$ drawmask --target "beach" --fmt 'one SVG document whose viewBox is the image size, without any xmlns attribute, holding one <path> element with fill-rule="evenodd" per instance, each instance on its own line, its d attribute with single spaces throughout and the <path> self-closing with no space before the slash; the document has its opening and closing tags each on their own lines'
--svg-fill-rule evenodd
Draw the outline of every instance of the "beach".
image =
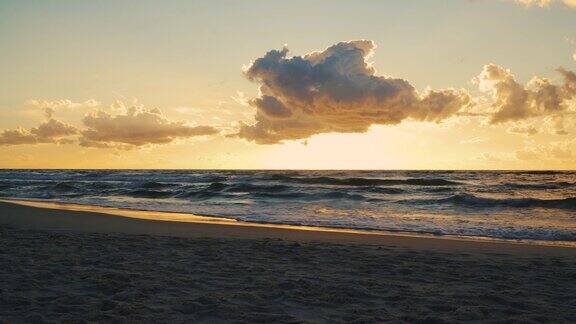
<svg viewBox="0 0 576 324">
<path fill-rule="evenodd" d="M 177 215 L 164 214 L 165 220 L 155 214 L 121 210 L 115 214 L 95 208 L 85 210 L 59 205 L 44 208 L 0 202 L 0 323 L 87 322 L 201 322 L 208 323 L 245 322 L 322 323 L 357 322 L 575 322 L 576 316 L 576 249 L 571 248 L 497 241 L 470 240 L 428 236 L 383 234 L 311 228 L 254 224 L 198 217 L 176 221 Z"/>
</svg>

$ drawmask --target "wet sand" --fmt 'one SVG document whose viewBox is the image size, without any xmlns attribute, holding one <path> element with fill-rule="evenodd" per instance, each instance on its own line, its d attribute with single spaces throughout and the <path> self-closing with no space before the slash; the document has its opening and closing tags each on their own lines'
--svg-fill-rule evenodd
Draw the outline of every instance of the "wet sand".
<svg viewBox="0 0 576 324">
<path fill-rule="evenodd" d="M 144 215 L 126 213 L 124 217 L 100 212 L 42 208 L 0 202 L 0 322 L 164 322 L 383 322 L 489 322 L 510 321 L 533 322 L 575 322 L 576 315 L 576 249 L 533 245 L 400 235 L 385 235 L 304 228 L 280 227 L 198 218 L 194 223 L 173 221 L 180 215 L 162 214 L 170 220 L 158 221 L 136 218 Z"/>
</svg>

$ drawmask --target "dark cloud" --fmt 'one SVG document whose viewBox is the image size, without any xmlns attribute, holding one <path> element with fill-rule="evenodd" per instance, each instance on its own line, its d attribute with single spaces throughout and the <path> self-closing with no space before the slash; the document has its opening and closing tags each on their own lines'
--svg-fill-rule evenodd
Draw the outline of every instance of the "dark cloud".
<svg viewBox="0 0 576 324">
<path fill-rule="evenodd" d="M 99 110 L 88 114 L 84 117 L 83 122 L 87 128 L 82 131 L 82 136 L 79 143 L 83 146 L 105 148 L 115 147 L 126 148 L 132 146 L 140 146 L 148 144 L 166 144 L 171 142 L 178 138 L 187 138 L 197 136 L 218 134 L 218 130 L 209 126 L 191 126 L 187 125 L 182 121 L 171 121 L 167 119 L 159 109 L 146 109 L 139 107 L 132 107 L 123 114 L 115 115 Z"/>
<path fill-rule="evenodd" d="M 263 144 L 272 144 L 287 140 L 303 139 L 315 134 L 332 132 L 349 133 L 366 132 L 372 124 L 388 125 L 397 124 L 407 119 L 423 121 L 438 122 L 456 114 L 459 110 L 470 103 L 470 97 L 465 91 L 452 89 L 440 90 L 429 90 L 421 94 L 406 80 L 377 75 L 375 70 L 368 61 L 373 54 L 376 45 L 369 39 L 338 43 L 320 52 L 314 52 L 301 56 L 288 57 L 288 48 L 271 51 L 244 69 L 244 74 L 249 80 L 260 84 L 260 95 L 248 102 L 257 109 L 255 125 L 242 124 L 237 136 Z"/>
<path fill-rule="evenodd" d="M 0 133 L 0 145 L 15 145 L 28 144 L 51 143 L 69 144 L 71 140 L 66 137 L 78 134 L 78 129 L 73 126 L 51 118 L 36 127 L 29 129 L 19 128 L 12 130 L 5 130 Z"/>
</svg>

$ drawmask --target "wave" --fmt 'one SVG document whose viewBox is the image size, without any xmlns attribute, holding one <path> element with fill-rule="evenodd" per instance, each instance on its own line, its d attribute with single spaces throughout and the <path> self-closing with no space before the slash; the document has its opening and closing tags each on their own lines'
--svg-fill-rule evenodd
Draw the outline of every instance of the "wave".
<svg viewBox="0 0 576 324">
<path fill-rule="evenodd" d="M 172 197 L 174 196 L 174 192 L 167 191 L 149 190 L 134 190 L 125 193 L 127 196 L 139 198 L 167 198 Z"/>
<path fill-rule="evenodd" d="M 536 190 L 541 189 L 560 189 L 572 187 L 576 185 L 575 183 L 569 182 L 549 182 L 545 183 L 508 183 L 503 186 L 506 187 L 518 189 L 532 189 Z"/>
<path fill-rule="evenodd" d="M 227 197 L 234 197 L 234 195 L 243 194 L 249 194 L 258 197 L 280 198 L 285 197 L 298 198 L 304 195 L 290 193 L 282 195 L 280 193 L 288 191 L 292 188 L 285 185 L 256 185 L 247 183 L 229 184 L 218 182 L 214 182 L 203 188 L 184 188 L 174 193 L 174 196 L 180 198 L 191 198 L 206 199 L 218 197 L 224 198 Z"/>
<path fill-rule="evenodd" d="M 217 182 L 211 183 L 205 190 L 215 192 L 221 192 L 219 191 L 242 193 L 240 192 L 251 193 L 263 192 L 270 193 L 286 191 L 292 189 L 286 185 L 257 185 L 248 183 L 228 184 Z"/>
<path fill-rule="evenodd" d="M 178 185 L 177 184 L 169 183 L 164 183 L 152 181 L 148 181 L 141 184 L 140 187 L 146 189 L 161 189 L 173 187 Z"/>
<path fill-rule="evenodd" d="M 435 202 L 442 203 L 449 203 L 460 206 L 481 208 L 482 207 L 486 208 L 499 207 L 526 208 L 546 208 L 557 209 L 576 210 L 576 198 L 552 199 L 524 198 L 516 198 L 500 199 L 480 197 L 469 194 L 458 194 L 447 198 L 435 200 Z"/>
<path fill-rule="evenodd" d="M 87 171 L 79 171 L 78 170 L 77 175 L 82 178 L 93 179 L 99 178 L 114 173 L 111 171 L 91 171 L 85 170 Z"/>
<path fill-rule="evenodd" d="M 213 182 L 215 183 L 211 183 L 206 189 L 208 191 L 220 191 L 224 190 L 227 186 L 226 184 L 219 182 Z"/>
<path fill-rule="evenodd" d="M 75 186 L 70 183 L 64 182 L 60 182 L 55 185 L 54 185 L 53 189 L 60 192 L 65 192 L 76 191 L 77 189 Z"/>
<path fill-rule="evenodd" d="M 221 183 L 213 183 L 207 188 L 174 193 L 173 196 L 178 198 L 199 199 L 224 198 L 230 198 L 234 199 L 240 196 L 249 197 L 259 199 L 290 200 L 312 201 L 325 200 L 358 201 L 382 201 L 382 199 L 370 198 L 358 193 L 351 193 L 340 191 L 315 192 L 313 193 L 295 190 L 288 186 L 280 185 L 273 185 L 269 186 L 261 185 L 250 185 L 246 184 L 236 185 L 228 185 Z M 163 198 L 163 192 L 154 192 L 153 195 Z"/>
<path fill-rule="evenodd" d="M 335 192 L 331 192 L 319 195 L 319 197 L 327 199 L 341 199 L 358 200 L 356 201 L 362 200 L 366 200 L 366 199 L 363 195 L 355 194 L 350 194 L 343 192 L 337 191 L 333 191 Z"/>
<path fill-rule="evenodd" d="M 366 190 L 373 193 L 390 194 L 402 194 L 406 192 L 405 190 L 398 188 L 378 187 L 371 187 Z"/>
<path fill-rule="evenodd" d="M 102 182 L 86 182 L 64 181 L 53 183 L 42 181 L 28 181 L 28 183 L 13 186 L 13 188 L 17 188 L 21 186 L 28 186 L 28 193 L 35 191 L 42 192 L 48 192 L 62 194 L 74 193 L 77 195 L 98 194 L 100 195 L 109 193 L 110 188 L 111 189 L 123 190 L 113 184 Z"/>
<path fill-rule="evenodd" d="M 282 193 L 273 193 L 259 192 L 254 194 L 254 196 L 259 198 L 280 199 L 284 199 L 288 200 L 293 199 L 300 199 L 311 198 L 311 196 L 300 192 Z"/>
<path fill-rule="evenodd" d="M 358 186 L 399 185 L 422 186 L 444 186 L 459 185 L 462 183 L 454 181 L 438 178 L 420 178 L 398 179 L 388 179 L 366 178 L 345 178 L 323 177 L 295 177 L 283 175 L 273 175 L 268 179 L 276 181 L 280 181 L 293 182 L 307 184 L 322 184 L 329 185 L 352 186 Z"/>
<path fill-rule="evenodd" d="M 226 197 L 228 196 L 224 194 L 217 191 L 203 190 L 194 190 L 190 191 L 185 191 L 176 193 L 171 197 L 182 199 L 201 199 L 201 200 L 214 198 L 219 197 Z"/>
<path fill-rule="evenodd" d="M 265 192 L 270 193 L 281 192 L 285 191 L 290 190 L 290 187 L 285 185 L 257 185 L 245 183 L 240 183 L 240 184 L 228 187 L 227 191 L 232 192 Z"/>
<path fill-rule="evenodd" d="M 535 170 L 533 171 L 509 171 L 509 173 L 523 174 L 532 175 L 552 175 L 569 173 L 572 171 L 565 171 L 545 170 Z"/>
</svg>

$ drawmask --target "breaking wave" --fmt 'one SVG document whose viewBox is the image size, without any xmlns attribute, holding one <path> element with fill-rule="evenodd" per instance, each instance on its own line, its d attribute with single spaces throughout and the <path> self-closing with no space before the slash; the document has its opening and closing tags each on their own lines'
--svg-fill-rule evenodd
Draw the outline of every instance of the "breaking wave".
<svg viewBox="0 0 576 324">
<path fill-rule="evenodd" d="M 474 207 L 478 208 L 487 207 L 489 208 L 494 207 L 531 208 L 548 208 L 559 209 L 576 210 L 576 198 L 550 199 L 524 198 L 515 198 L 499 199 L 479 197 L 471 194 L 458 194 L 447 198 L 439 200 L 438 202 L 446 202 L 468 207 Z"/>
<path fill-rule="evenodd" d="M 307 184 L 320 184 L 346 186 L 398 186 L 402 185 L 413 186 L 444 186 L 459 185 L 460 183 L 456 181 L 452 181 L 443 179 L 427 178 L 392 179 L 364 178 L 345 178 L 323 177 L 296 177 L 281 175 L 275 175 L 270 177 L 271 180 L 293 182 Z"/>
</svg>

